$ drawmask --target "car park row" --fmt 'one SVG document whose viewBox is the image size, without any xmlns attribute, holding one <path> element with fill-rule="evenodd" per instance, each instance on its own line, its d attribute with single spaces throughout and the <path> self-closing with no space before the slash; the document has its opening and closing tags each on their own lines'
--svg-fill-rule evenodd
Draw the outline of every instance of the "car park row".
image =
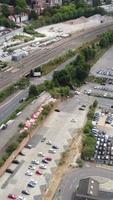
<svg viewBox="0 0 113 200">
<path fill-rule="evenodd" d="M 57 153 L 57 150 L 60 148 L 56 145 L 51 143 L 53 142 L 49 140 L 47 141 L 46 141 L 46 137 L 43 137 L 40 142 L 42 143 L 46 142 L 45 145 L 48 145 L 50 147 L 47 155 L 42 152 L 38 152 L 37 157 L 38 155 L 38 160 L 36 159 L 31 160 L 31 162 L 28 166 L 27 170 L 25 172 L 25 176 L 30 177 L 34 176 L 32 175 L 39 176 L 43 176 L 47 167 L 49 164 L 53 159 L 53 155 Z M 24 197 L 30 195 L 30 188 L 32 188 L 36 187 L 38 183 L 37 179 L 33 179 L 29 178 L 29 180 L 26 184 L 26 188 L 22 190 L 20 195 L 12 194 L 13 193 L 8 194 L 8 198 L 10 199 L 21 200 L 26 200 L 26 197 Z M 33 148 L 31 144 L 28 144 L 25 148 L 29 149 L 30 151 Z M 14 170 L 11 170 L 10 168 L 5 171 L 8 173 L 13 174 L 14 172 Z M 21 163 L 16 159 L 12 162 L 18 165 Z M 25 156 L 25 154 L 21 152 L 20 151 L 20 155 Z"/>
<path fill-rule="evenodd" d="M 113 137 L 108 135 L 106 132 L 107 131 L 103 131 L 97 128 L 97 126 L 100 116 L 101 118 L 102 113 L 100 112 L 96 112 L 94 116 L 93 123 L 95 120 L 96 124 L 97 125 L 92 128 L 92 134 L 95 136 L 96 140 L 95 152 L 94 156 L 94 160 L 98 163 L 113 165 Z M 113 120 L 113 116 L 112 114 L 108 114 L 105 121 L 105 124 L 111 124 Z"/>
</svg>

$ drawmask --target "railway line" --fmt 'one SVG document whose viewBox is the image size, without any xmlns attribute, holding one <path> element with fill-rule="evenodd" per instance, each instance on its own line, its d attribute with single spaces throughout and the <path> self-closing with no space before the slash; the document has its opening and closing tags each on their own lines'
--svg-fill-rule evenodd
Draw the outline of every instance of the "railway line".
<svg viewBox="0 0 113 200">
<path fill-rule="evenodd" d="M 12 64 L 13 68 L 18 69 L 13 72 L 9 71 L 7 72 L 1 72 L 0 75 L 0 89 L 2 89 L 10 84 L 15 82 L 21 78 L 24 75 L 28 73 L 29 73 L 29 71 L 37 66 L 41 65 L 49 60 L 50 60 L 64 52 L 68 51 L 68 50 L 73 48 L 77 48 L 83 44 L 97 37 L 97 35 L 98 35 L 106 31 L 111 28 L 113 28 L 113 22 L 109 24 L 103 24 L 99 26 L 89 30 L 86 30 L 82 32 L 78 35 L 76 34 L 72 34 L 72 36 L 68 38 L 66 38 L 52 45 L 50 45 L 48 49 L 44 49 L 37 52 L 37 51 L 34 52 L 30 55 L 25 58 L 21 61 L 17 63 L 14 63 Z"/>
</svg>

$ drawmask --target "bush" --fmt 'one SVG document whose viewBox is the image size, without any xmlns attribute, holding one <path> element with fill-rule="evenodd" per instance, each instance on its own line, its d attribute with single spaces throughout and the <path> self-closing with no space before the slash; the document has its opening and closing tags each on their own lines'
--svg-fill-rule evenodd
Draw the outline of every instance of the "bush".
<svg viewBox="0 0 113 200">
<path fill-rule="evenodd" d="M 0 168 L 4 163 L 4 162 L 3 158 L 0 158 Z"/>
<path fill-rule="evenodd" d="M 83 160 L 79 158 L 80 159 L 76 159 L 78 160 L 76 161 L 79 167 L 83 167 L 84 162 L 83 161 Z"/>
<path fill-rule="evenodd" d="M 13 143 L 7 147 L 6 152 L 9 156 L 14 150 L 16 150 L 19 144 L 18 142 L 15 142 Z"/>
</svg>

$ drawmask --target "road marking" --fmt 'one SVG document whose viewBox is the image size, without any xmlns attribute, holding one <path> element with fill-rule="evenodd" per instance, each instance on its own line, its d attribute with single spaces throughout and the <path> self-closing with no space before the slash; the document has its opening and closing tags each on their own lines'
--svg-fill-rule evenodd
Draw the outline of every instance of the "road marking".
<svg viewBox="0 0 113 200">
<path fill-rule="evenodd" d="M 22 92 L 23 91 L 19 91 L 17 94 L 8 101 L 2 105 L 0 107 L 1 108 L 7 105 L 8 104 Z"/>
</svg>

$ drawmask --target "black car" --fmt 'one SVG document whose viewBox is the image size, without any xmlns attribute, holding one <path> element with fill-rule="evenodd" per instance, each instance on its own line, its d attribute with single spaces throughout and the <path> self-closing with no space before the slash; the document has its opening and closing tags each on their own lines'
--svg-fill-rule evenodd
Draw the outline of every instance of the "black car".
<svg viewBox="0 0 113 200">
<path fill-rule="evenodd" d="M 48 161 L 44 159 L 43 158 L 42 163 L 47 164 L 48 164 Z"/>
<path fill-rule="evenodd" d="M 59 109 L 55 109 L 56 112 L 60 112 L 60 110 Z"/>
<path fill-rule="evenodd" d="M 26 155 L 22 152 L 19 152 L 20 155 L 24 156 Z"/>
<path fill-rule="evenodd" d="M 84 111 L 85 110 L 84 107 L 81 107 L 78 109 Z"/>
<path fill-rule="evenodd" d="M 29 191 L 25 190 L 22 190 L 22 194 L 29 195 L 30 195 Z"/>
<path fill-rule="evenodd" d="M 21 163 L 17 160 L 13 160 L 12 163 L 17 164 Z"/>
<path fill-rule="evenodd" d="M 13 174 L 14 171 L 11 169 L 6 169 L 6 172 L 12 174 Z"/>
</svg>

